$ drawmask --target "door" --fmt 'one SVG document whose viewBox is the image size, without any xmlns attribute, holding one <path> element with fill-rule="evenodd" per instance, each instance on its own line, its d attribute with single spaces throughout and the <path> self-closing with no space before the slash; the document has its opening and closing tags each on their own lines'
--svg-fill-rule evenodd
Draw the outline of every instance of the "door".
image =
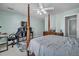
<svg viewBox="0 0 79 59">
<path fill-rule="evenodd" d="M 73 37 L 76 38 L 76 17 L 70 17 L 68 20 L 68 35 L 69 37 Z"/>
</svg>

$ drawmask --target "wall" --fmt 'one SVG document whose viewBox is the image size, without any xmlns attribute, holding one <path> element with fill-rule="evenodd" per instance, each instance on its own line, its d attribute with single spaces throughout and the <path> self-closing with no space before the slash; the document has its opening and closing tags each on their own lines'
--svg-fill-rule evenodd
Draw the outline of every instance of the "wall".
<svg viewBox="0 0 79 59">
<path fill-rule="evenodd" d="M 21 20 L 26 21 L 26 17 L 21 15 L 21 14 L 11 12 L 1 11 L 0 12 L 0 26 L 2 26 L 2 28 L 0 28 L 0 32 L 7 32 L 8 34 L 12 33 L 16 33 L 18 27 L 20 27 L 20 22 L 23 21 Z M 33 29 L 34 33 L 34 37 L 42 36 L 43 34 L 42 33 L 44 30 L 44 20 L 33 18 L 35 17 L 31 17 L 31 26 Z"/>
<path fill-rule="evenodd" d="M 1 29 L 0 27 L 0 32 L 6 32 L 10 34 L 11 33 L 15 33 L 16 32 L 18 27 L 20 27 L 20 21 L 24 19 L 24 17 L 15 13 L 3 11 L 0 11 L 0 24 L 2 27 Z"/>
<path fill-rule="evenodd" d="M 65 17 L 68 16 L 75 15 L 79 13 L 79 8 L 76 9 L 70 10 L 63 13 L 62 13 L 55 15 L 51 15 L 50 24 L 51 22 L 51 29 L 56 29 L 57 32 L 59 32 L 61 28 L 65 35 Z M 47 31 L 47 26 L 48 26 L 46 17 L 45 20 L 45 31 Z"/>
<path fill-rule="evenodd" d="M 30 22 L 32 23 L 30 24 L 34 32 L 34 37 L 38 37 L 43 35 L 43 32 L 45 28 L 45 23 L 44 19 L 37 19 L 33 17 L 32 16 Z"/>
</svg>

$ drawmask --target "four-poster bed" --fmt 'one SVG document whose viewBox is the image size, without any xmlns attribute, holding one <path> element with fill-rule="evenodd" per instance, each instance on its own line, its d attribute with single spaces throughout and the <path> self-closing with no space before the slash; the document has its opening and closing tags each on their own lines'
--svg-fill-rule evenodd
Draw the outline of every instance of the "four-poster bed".
<svg viewBox="0 0 79 59">
<path fill-rule="evenodd" d="M 68 55 L 79 55 L 77 51 L 79 50 L 78 45 L 78 44 L 74 38 L 65 37 L 63 36 L 49 35 L 44 36 L 32 39 L 31 41 L 30 38 L 30 28 L 29 30 L 30 26 L 30 6 L 28 3 L 28 12 L 27 25 L 27 34 L 26 39 L 27 37 L 26 41 L 27 53 L 29 56 L 29 51 L 33 53 L 37 56 L 56 56 L 54 55 L 58 56 L 56 55 L 60 56 L 59 55 L 63 56 Z M 50 27 L 49 27 L 48 26 L 49 30 L 48 28 L 49 32 L 50 32 Z M 49 17 L 48 19 L 50 19 Z M 50 26 L 50 23 L 49 25 Z"/>
<path fill-rule="evenodd" d="M 28 14 L 27 23 L 26 27 L 27 25 L 27 30 L 26 41 L 27 45 L 25 46 L 28 48 L 30 40 L 30 8 L 28 3 Z"/>
<path fill-rule="evenodd" d="M 50 14 L 48 14 L 48 32 L 50 32 Z"/>
<path fill-rule="evenodd" d="M 28 3 L 28 14 L 26 27 L 27 29 L 26 41 L 26 45 L 27 51 L 27 55 L 29 55 L 28 47 L 30 42 L 30 5 Z"/>
</svg>

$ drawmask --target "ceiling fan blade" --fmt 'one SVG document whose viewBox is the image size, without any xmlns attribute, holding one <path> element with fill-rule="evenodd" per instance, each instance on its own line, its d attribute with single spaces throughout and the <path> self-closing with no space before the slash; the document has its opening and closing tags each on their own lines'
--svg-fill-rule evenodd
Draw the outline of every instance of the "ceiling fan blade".
<svg viewBox="0 0 79 59">
<path fill-rule="evenodd" d="M 40 9 L 44 8 L 43 7 L 42 3 L 39 3 L 39 4 Z"/>
<path fill-rule="evenodd" d="M 47 14 L 47 13 L 44 9 L 40 10 L 45 14 Z"/>
<path fill-rule="evenodd" d="M 44 10 L 54 10 L 54 8 L 44 8 Z"/>
</svg>

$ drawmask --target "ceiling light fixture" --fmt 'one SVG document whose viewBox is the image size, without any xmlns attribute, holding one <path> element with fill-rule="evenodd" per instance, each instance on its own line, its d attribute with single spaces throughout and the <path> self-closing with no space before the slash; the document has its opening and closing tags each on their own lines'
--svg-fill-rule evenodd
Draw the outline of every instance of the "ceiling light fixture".
<svg viewBox="0 0 79 59">
<path fill-rule="evenodd" d="M 32 9 L 34 10 L 38 13 L 37 14 L 43 15 L 42 14 L 46 15 L 50 12 L 47 12 L 47 10 L 54 10 L 54 7 L 46 8 L 44 8 L 42 4 L 39 4 L 39 9 Z"/>
<path fill-rule="evenodd" d="M 15 10 L 12 8 L 8 7 L 9 10 Z"/>
<path fill-rule="evenodd" d="M 37 13 L 38 14 L 41 12 L 38 10 Z"/>
</svg>

